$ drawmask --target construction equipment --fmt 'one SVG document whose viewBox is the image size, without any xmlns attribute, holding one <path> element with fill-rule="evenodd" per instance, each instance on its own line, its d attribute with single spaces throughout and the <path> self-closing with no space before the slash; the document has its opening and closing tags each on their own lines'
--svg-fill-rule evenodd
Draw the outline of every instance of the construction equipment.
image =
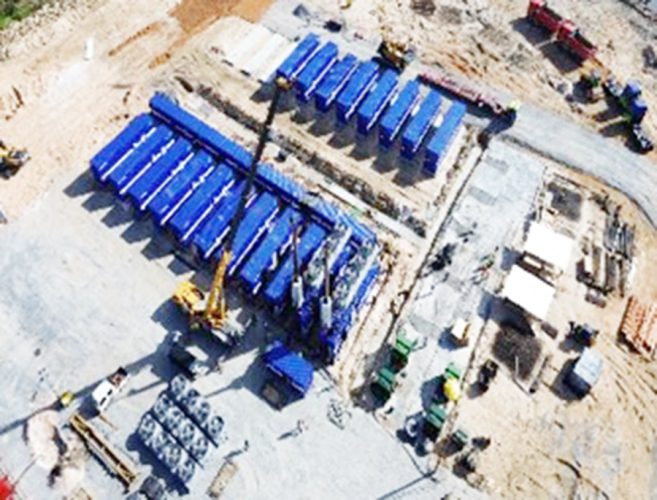
<svg viewBox="0 0 657 500">
<path fill-rule="evenodd" d="M 442 405 L 436 404 L 432 404 L 425 415 L 423 430 L 423 441 L 421 445 L 423 452 L 426 454 L 430 453 L 435 445 L 447 419 L 447 409 Z"/>
<path fill-rule="evenodd" d="M 530 0 L 528 8 L 527 15 L 530 20 L 550 33 L 551 35 L 556 36 L 556 40 L 565 48 L 583 61 L 585 61 L 595 57 L 597 52 L 597 46 L 588 40 L 581 32 L 574 22 L 565 18 L 549 7 L 546 0 Z"/>
<path fill-rule="evenodd" d="M 572 324 L 571 329 L 569 333 L 570 338 L 578 344 L 587 347 L 591 347 L 595 344 L 599 331 L 587 324 L 582 325 L 578 324 Z"/>
<path fill-rule="evenodd" d="M 437 377 L 437 385 L 432 400 L 438 404 L 446 404 L 449 402 L 454 402 L 461 398 L 460 378 L 461 380 L 461 370 L 453 363 L 449 363 L 443 373 Z"/>
<path fill-rule="evenodd" d="M 394 346 L 393 346 L 390 357 L 390 366 L 393 371 L 398 372 L 407 366 L 411 354 L 417 343 L 417 338 L 408 332 L 413 332 L 415 331 L 401 328 L 396 337 Z"/>
<path fill-rule="evenodd" d="M 458 452 L 462 450 L 467 446 L 470 441 L 469 435 L 462 429 L 457 429 L 451 436 L 451 442 Z"/>
<path fill-rule="evenodd" d="M 396 380 L 396 373 L 387 367 L 382 367 L 377 373 L 376 379 L 371 385 L 371 390 L 376 399 L 382 403 L 384 403 L 388 401 L 398 384 Z"/>
<path fill-rule="evenodd" d="M 116 475 L 128 490 L 137 477 L 133 466 L 123 459 L 104 437 L 79 414 L 75 413 L 70 420 L 70 425 L 81 437 L 90 450 L 108 469 L 112 474 Z"/>
<path fill-rule="evenodd" d="M 482 393 L 487 392 L 489 388 L 492 381 L 496 377 L 499 366 L 495 361 L 488 359 L 481 367 L 477 378 L 477 382 L 479 385 Z"/>
<path fill-rule="evenodd" d="M 228 324 L 224 285 L 225 276 L 232 257 L 232 247 L 254 183 L 257 171 L 268 137 L 270 128 L 274 118 L 279 100 L 283 92 L 291 89 L 292 83 L 283 78 L 279 77 L 275 81 L 274 92 L 265 121 L 260 132 L 255 152 L 252 158 L 246 181 L 246 187 L 242 192 L 237 210 L 226 239 L 220 259 L 215 271 L 210 290 L 207 295 L 189 280 L 180 284 L 174 293 L 172 300 L 186 312 L 190 318 L 190 327 L 195 330 L 200 329 L 209 332 L 223 342 L 230 344 L 236 343 L 236 337 L 240 331 L 238 326 Z"/>
<path fill-rule="evenodd" d="M 72 403 L 75 398 L 75 394 L 71 391 L 66 391 L 60 395 L 57 401 L 57 405 L 59 409 L 64 409 L 68 407 Z"/>
<path fill-rule="evenodd" d="M 386 64 L 402 72 L 415 58 L 415 53 L 408 45 L 402 42 L 390 40 L 384 37 L 377 50 L 378 53 Z"/>
<path fill-rule="evenodd" d="M 170 348 L 168 355 L 172 362 L 181 368 L 184 373 L 191 379 L 193 380 L 199 376 L 207 374 L 209 370 L 207 365 L 202 362 L 192 353 L 181 344 L 176 342 Z"/>
<path fill-rule="evenodd" d="M 123 367 L 119 367 L 112 375 L 101 381 L 91 394 L 91 399 L 95 409 L 98 413 L 102 413 L 109 405 L 115 395 L 121 391 L 127 382 L 128 378 L 128 373 Z"/>
<path fill-rule="evenodd" d="M 24 149 L 18 149 L 10 147 L 0 140 L 0 174 L 6 178 L 8 178 L 16 174 L 30 159 L 29 153 Z"/>
<path fill-rule="evenodd" d="M 598 101 L 604 97 L 603 82 L 602 74 L 598 68 L 593 68 L 590 72 L 581 74 L 579 83 L 584 92 L 587 101 L 592 103 Z"/>
</svg>

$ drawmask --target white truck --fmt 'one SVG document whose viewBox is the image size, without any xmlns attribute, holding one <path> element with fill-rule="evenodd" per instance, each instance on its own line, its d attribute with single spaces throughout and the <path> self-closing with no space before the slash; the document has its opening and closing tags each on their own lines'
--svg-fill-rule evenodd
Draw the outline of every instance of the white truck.
<svg viewBox="0 0 657 500">
<path fill-rule="evenodd" d="M 128 373 L 124 367 L 119 367 L 115 372 L 105 379 L 101 381 L 93 391 L 91 397 L 95 410 L 99 413 L 104 412 L 116 394 L 120 392 L 126 384 L 128 379 Z"/>
</svg>

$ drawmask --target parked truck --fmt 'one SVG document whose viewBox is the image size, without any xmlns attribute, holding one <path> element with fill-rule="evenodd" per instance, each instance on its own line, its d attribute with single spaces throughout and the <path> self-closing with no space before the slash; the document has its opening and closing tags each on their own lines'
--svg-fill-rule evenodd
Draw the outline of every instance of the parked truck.
<svg viewBox="0 0 657 500">
<path fill-rule="evenodd" d="M 101 381 L 91 394 L 91 399 L 95 410 L 99 413 L 104 412 L 112 400 L 126 385 L 128 378 L 128 373 L 124 367 L 119 367 L 115 372 L 105 379 Z"/>
</svg>

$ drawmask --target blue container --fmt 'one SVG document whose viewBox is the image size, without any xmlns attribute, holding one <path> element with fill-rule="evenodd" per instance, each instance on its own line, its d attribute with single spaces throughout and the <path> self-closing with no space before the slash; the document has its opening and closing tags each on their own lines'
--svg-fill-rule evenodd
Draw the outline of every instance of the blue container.
<svg viewBox="0 0 657 500">
<path fill-rule="evenodd" d="M 308 102 L 319 84 L 334 64 L 338 55 L 338 48 L 334 43 L 328 42 L 318 51 L 315 54 L 296 80 L 297 97 L 304 102 Z"/>
<path fill-rule="evenodd" d="M 629 112 L 632 123 L 641 123 L 645 116 L 648 110 L 647 103 L 641 98 L 639 97 L 630 102 L 629 107 Z"/>
<path fill-rule="evenodd" d="M 177 239 L 184 244 L 193 234 L 196 228 L 202 224 L 213 207 L 227 192 L 235 182 L 235 175 L 230 167 L 225 164 L 221 164 L 218 168 L 214 170 L 198 189 L 187 199 L 170 220 L 168 225 Z"/>
<path fill-rule="evenodd" d="M 293 277 L 294 269 L 294 265 L 292 252 L 289 252 L 287 257 L 282 264 L 276 271 L 274 276 L 265 289 L 264 296 L 269 304 L 278 309 L 284 306 L 287 300 Z M 310 224 L 303 233 L 298 245 L 298 258 L 301 269 L 305 266 L 326 237 L 328 232 L 320 226 L 314 223 Z"/>
<path fill-rule="evenodd" d="M 626 100 L 628 103 L 640 96 L 642 92 L 640 82 L 633 80 L 628 82 L 623 90 L 622 94 L 622 98 Z"/>
<path fill-rule="evenodd" d="M 250 293 L 256 294 L 262 284 L 263 275 L 266 269 L 271 267 L 276 261 L 279 255 L 281 255 L 292 240 L 293 232 L 300 218 L 300 214 L 288 206 L 276 221 L 271 230 L 250 256 L 240 272 L 240 278 Z"/>
<path fill-rule="evenodd" d="M 371 130 L 389 102 L 393 98 L 398 79 L 397 73 L 391 70 L 386 70 L 377 83 L 375 88 L 371 91 L 358 110 L 357 115 L 357 127 L 359 132 L 366 135 Z"/>
<path fill-rule="evenodd" d="M 347 123 L 370 89 L 374 84 L 378 75 L 379 64 L 371 61 L 361 63 L 338 96 L 336 102 L 338 120 L 343 123 Z"/>
<path fill-rule="evenodd" d="M 182 170 L 178 172 L 165 184 L 163 188 L 151 201 L 148 206 L 148 210 L 154 218 L 158 225 L 164 225 L 177 209 L 193 192 L 201 183 L 204 178 L 208 176 L 213 166 L 213 161 L 211 156 L 203 151 L 199 151 L 193 157 L 185 166 Z"/>
<path fill-rule="evenodd" d="M 147 139 L 136 148 L 118 165 L 110 172 L 106 179 L 117 191 L 121 190 L 132 182 L 146 166 L 150 164 L 161 151 L 173 138 L 173 133 L 166 125 L 160 125 L 156 129 Z"/>
<path fill-rule="evenodd" d="M 353 54 L 347 54 L 342 60 L 335 64 L 329 73 L 318 87 L 315 93 L 315 103 L 317 108 L 323 112 L 327 112 L 340 92 L 347 83 L 356 69 L 358 60 Z"/>
<path fill-rule="evenodd" d="M 155 120 L 150 114 L 141 114 L 132 120 L 121 133 L 117 136 L 98 153 L 94 156 L 90 162 L 92 172 L 97 180 L 105 180 L 112 169 L 122 157 L 132 149 L 155 125 Z"/>
<path fill-rule="evenodd" d="M 424 100 L 419 110 L 410 121 L 402 136 L 402 143 L 401 152 L 404 157 L 408 159 L 412 159 L 420 147 L 430 128 L 434 122 L 439 112 L 441 100 L 441 96 L 436 90 L 431 90 Z"/>
<path fill-rule="evenodd" d="M 178 139 L 171 148 L 152 165 L 128 190 L 127 195 L 135 207 L 142 211 L 145 209 L 151 197 L 158 192 L 159 188 L 169 179 L 175 170 L 186 163 L 192 156 L 192 146 L 186 139 Z"/>
<path fill-rule="evenodd" d="M 197 255 L 205 259 L 209 259 L 217 248 L 221 245 L 230 228 L 231 222 L 237 211 L 240 199 L 246 186 L 245 180 L 241 180 L 233 186 L 212 210 L 204 225 L 200 226 L 193 240 L 193 246 Z"/>
<path fill-rule="evenodd" d="M 319 45 L 319 39 L 317 35 L 313 33 L 309 33 L 299 43 L 293 51 L 283 62 L 276 71 L 277 76 L 285 79 L 292 82 L 296 77 L 304 68 Z"/>
<path fill-rule="evenodd" d="M 232 248 L 232 258 L 229 264 L 228 270 L 228 274 L 232 275 L 246 259 L 248 254 L 253 250 L 262 237 L 267 231 L 278 210 L 278 201 L 274 196 L 268 193 L 264 193 L 251 205 L 240 224 L 235 237 Z"/>
<path fill-rule="evenodd" d="M 289 203 L 297 204 L 301 202 L 304 196 L 305 192 L 302 186 L 268 164 L 259 164 L 257 172 L 257 184 L 264 189 L 269 190 Z"/>
<path fill-rule="evenodd" d="M 457 101 L 452 104 L 445 114 L 442 122 L 438 129 L 432 137 L 427 145 L 425 158 L 423 166 L 423 170 L 432 175 L 435 175 L 442 160 L 458 130 L 461 125 L 467 109 L 465 104 Z"/>
<path fill-rule="evenodd" d="M 408 82 L 392 102 L 383 115 L 379 125 L 379 140 L 380 144 L 386 147 L 390 147 L 394 141 L 405 122 L 415 107 L 419 99 L 420 83 L 416 80 Z"/>
</svg>

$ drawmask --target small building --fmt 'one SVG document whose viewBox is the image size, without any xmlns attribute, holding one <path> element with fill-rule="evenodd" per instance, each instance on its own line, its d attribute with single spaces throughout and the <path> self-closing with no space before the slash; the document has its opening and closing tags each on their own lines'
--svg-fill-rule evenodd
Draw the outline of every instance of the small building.
<svg viewBox="0 0 657 500">
<path fill-rule="evenodd" d="M 545 271 L 552 275 L 556 275 L 567 269 L 569 264 L 574 244 L 574 240 L 567 236 L 557 232 L 548 226 L 537 222 L 532 222 L 529 229 L 523 249 L 523 259 L 530 267 L 535 268 L 538 272 Z"/>
<path fill-rule="evenodd" d="M 599 379 L 602 371 L 603 362 L 599 353 L 590 348 L 585 348 L 582 353 L 566 376 L 565 381 L 566 385 L 579 397 L 583 397 L 588 394 Z"/>
<path fill-rule="evenodd" d="M 516 264 L 511 269 L 511 270 L 505 281 L 501 296 L 522 309 L 538 320 L 545 321 L 555 294 L 555 288 L 551 285 Z"/>
</svg>

